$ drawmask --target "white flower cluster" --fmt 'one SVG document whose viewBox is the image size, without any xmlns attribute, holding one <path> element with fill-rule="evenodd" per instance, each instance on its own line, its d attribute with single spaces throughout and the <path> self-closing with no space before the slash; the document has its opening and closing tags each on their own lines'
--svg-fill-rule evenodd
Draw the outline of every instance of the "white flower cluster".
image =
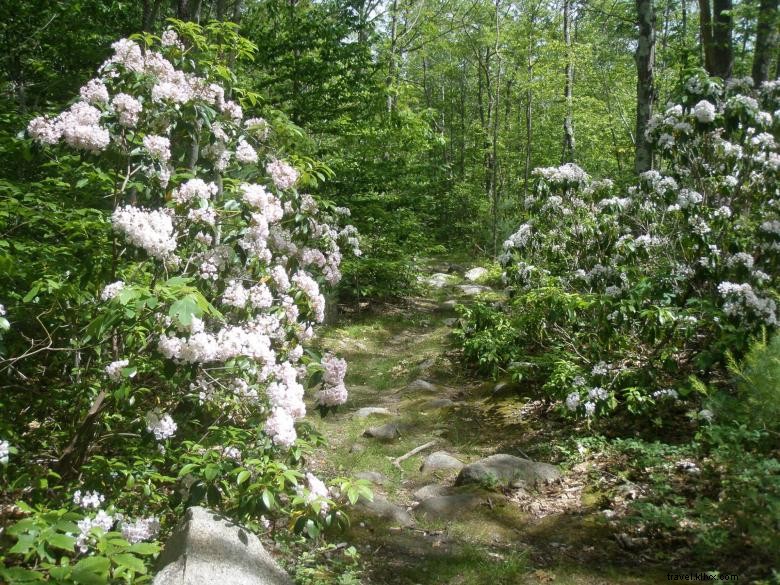
<svg viewBox="0 0 780 585">
<path fill-rule="evenodd" d="M 112 362 L 106 366 L 105 371 L 107 375 L 112 381 L 119 382 L 122 378 L 122 374 L 121 370 L 129 365 L 129 360 L 125 359 Z"/>
<path fill-rule="evenodd" d="M 91 533 L 94 528 L 98 528 L 105 532 L 110 531 L 115 522 L 114 517 L 108 514 L 103 510 L 99 510 L 93 518 L 85 518 L 77 522 L 78 527 L 80 532 L 76 539 L 76 546 L 81 553 L 87 553 L 94 539 Z"/>
<path fill-rule="evenodd" d="M 715 106 L 710 102 L 706 100 L 700 100 L 694 107 L 693 112 L 698 121 L 702 123 L 709 123 L 715 121 L 716 111 Z"/>
<path fill-rule="evenodd" d="M 583 185 L 591 180 L 589 176 L 581 167 L 573 163 L 567 163 L 558 167 L 541 167 L 533 170 L 531 174 L 542 178 L 549 183 L 565 185 Z"/>
<path fill-rule="evenodd" d="M 119 280 L 113 283 L 106 285 L 103 289 L 100 295 L 101 300 L 106 301 L 110 300 L 114 298 L 124 289 L 125 285 L 124 281 Z"/>
<path fill-rule="evenodd" d="M 744 283 L 738 284 L 725 281 L 718 285 L 718 291 L 726 300 L 723 307 L 724 311 L 727 315 L 740 317 L 745 317 L 745 310 L 749 309 L 762 319 L 765 324 L 770 326 L 774 326 L 778 325 L 777 313 L 777 306 L 773 299 L 757 295 L 752 286 L 748 283 Z"/>
<path fill-rule="evenodd" d="M 147 431 L 153 433 L 157 441 L 162 441 L 173 436 L 177 429 L 177 425 L 169 414 L 155 410 L 147 412 L 146 417 Z"/>
<path fill-rule="evenodd" d="M 100 126 L 101 113 L 98 109 L 86 102 L 76 102 L 67 110 L 55 118 L 37 117 L 28 124 L 27 130 L 31 137 L 44 144 L 53 145 L 64 139 L 66 144 L 74 148 L 81 149 L 91 152 L 98 152 L 104 150 L 110 144 L 110 135 L 108 130 Z"/>
<path fill-rule="evenodd" d="M 154 539 L 159 532 L 160 528 L 160 523 L 158 519 L 154 517 L 138 518 L 133 523 L 126 522 L 122 522 L 120 528 L 123 538 L 132 544 L 140 542 Z"/>
<path fill-rule="evenodd" d="M 307 493 L 305 498 L 307 505 L 318 501 L 320 505 L 320 512 L 323 516 L 326 514 L 329 508 L 328 502 L 326 501 L 329 496 L 329 491 L 325 484 L 313 474 L 307 471 L 306 475 Z"/>
<path fill-rule="evenodd" d="M 74 504 L 86 509 L 92 508 L 96 509 L 100 508 L 106 498 L 101 494 L 95 491 L 82 493 L 80 489 L 74 492 L 72 500 Z"/>
<path fill-rule="evenodd" d="M 130 243 L 144 250 L 152 257 L 163 260 L 170 256 L 176 248 L 176 241 L 171 214 L 164 210 L 146 210 L 129 206 L 118 207 L 112 215 L 111 219 L 114 229 L 122 233 Z"/>
<path fill-rule="evenodd" d="M 336 406 L 345 403 L 348 397 L 348 393 L 344 383 L 347 367 L 347 362 L 330 354 L 326 354 L 321 361 L 324 368 L 323 379 L 323 387 L 316 395 L 317 402 L 325 406 Z"/>
<path fill-rule="evenodd" d="M 0 440 L 0 463 L 5 464 L 9 463 L 10 443 L 6 440 Z"/>
<path fill-rule="evenodd" d="M 281 190 L 286 190 L 292 187 L 297 182 L 299 175 L 296 169 L 284 161 L 278 160 L 273 160 L 266 165 L 266 171 L 277 188 Z"/>
</svg>

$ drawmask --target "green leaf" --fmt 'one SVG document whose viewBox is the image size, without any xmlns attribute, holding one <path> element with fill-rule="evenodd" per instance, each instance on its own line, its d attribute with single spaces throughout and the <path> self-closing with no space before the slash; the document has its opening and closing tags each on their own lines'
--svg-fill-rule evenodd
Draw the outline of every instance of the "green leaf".
<svg viewBox="0 0 780 585">
<path fill-rule="evenodd" d="M 110 567 L 110 560 L 104 557 L 88 557 L 79 561 L 73 568 L 72 578 L 78 583 L 85 585 L 104 585 L 108 583 L 108 571 Z"/>
<path fill-rule="evenodd" d="M 50 536 L 46 538 L 47 543 L 54 547 L 71 552 L 75 551 L 74 550 L 75 542 L 75 538 L 64 534 L 55 533 Z"/>
<path fill-rule="evenodd" d="M 134 544 L 128 548 L 128 552 L 131 552 L 140 555 L 150 555 L 157 554 L 160 549 L 159 545 L 155 543 L 150 543 L 142 542 Z"/>
<path fill-rule="evenodd" d="M 243 470 L 238 474 L 237 479 L 237 485 L 240 485 L 246 481 L 251 477 L 251 472 L 247 470 Z"/>
<path fill-rule="evenodd" d="M 7 551 L 10 553 L 25 555 L 30 550 L 34 547 L 35 539 L 35 535 L 31 534 L 21 534 L 18 536 L 18 540 L 16 544 Z"/>
<path fill-rule="evenodd" d="M 35 284 L 25 296 L 22 300 L 25 303 L 32 301 L 38 294 L 40 290 L 41 286 L 40 284 Z"/>
<path fill-rule="evenodd" d="M 113 555 L 112 561 L 119 566 L 127 568 L 139 574 L 145 574 L 147 570 L 143 561 L 131 554 L 123 553 Z"/>
<path fill-rule="evenodd" d="M 204 476 L 207 481 L 211 481 L 215 479 L 220 471 L 219 466 L 212 464 L 206 466 L 204 472 Z"/>
<path fill-rule="evenodd" d="M 189 326 L 192 322 L 192 317 L 202 317 L 203 311 L 200 307 L 194 294 L 189 294 L 173 303 L 172 304 L 169 311 L 169 316 L 178 320 L 183 326 Z"/>
</svg>

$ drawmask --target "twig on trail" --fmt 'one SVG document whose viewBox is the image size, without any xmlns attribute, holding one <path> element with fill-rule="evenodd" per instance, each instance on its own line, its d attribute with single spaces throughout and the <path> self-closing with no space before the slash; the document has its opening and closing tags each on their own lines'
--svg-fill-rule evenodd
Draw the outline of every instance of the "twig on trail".
<svg viewBox="0 0 780 585">
<path fill-rule="evenodd" d="M 433 446 L 437 443 L 437 440 L 434 440 L 422 445 L 415 448 L 403 455 L 393 460 L 393 465 L 400 469 L 401 469 L 400 463 L 405 460 L 424 450 L 429 448 Z"/>
</svg>

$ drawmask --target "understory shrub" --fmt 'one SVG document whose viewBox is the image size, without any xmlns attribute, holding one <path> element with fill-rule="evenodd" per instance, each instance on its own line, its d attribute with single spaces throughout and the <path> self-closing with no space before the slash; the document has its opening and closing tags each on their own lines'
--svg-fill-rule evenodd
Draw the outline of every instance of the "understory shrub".
<svg viewBox="0 0 780 585">
<path fill-rule="evenodd" d="M 693 77 L 680 89 L 679 102 L 652 120 L 648 134 L 662 160 L 659 169 L 641 174 L 639 183 L 620 194 L 611 180 L 594 180 L 574 164 L 535 170 L 535 191 L 524 201 L 525 222 L 505 241 L 502 261 L 509 298 L 503 316 L 486 325 L 478 308 L 468 315 L 461 336 L 469 358 L 476 363 L 491 363 L 490 370 L 509 369 L 519 378 L 527 367 L 539 371 L 551 398 L 564 399 L 569 410 L 589 416 L 620 408 L 637 414 L 697 393 L 701 386 L 688 380 L 692 375 L 714 384 L 724 380 L 727 353 L 739 358 L 747 350 L 747 340 L 763 327 L 771 331 L 777 326 L 778 268 L 780 245 L 780 200 L 777 181 L 780 165 L 777 140 L 780 82 L 767 82 L 756 92 L 739 79 L 726 87 L 702 74 Z M 525 354 L 540 358 L 510 363 Z"/>
<path fill-rule="evenodd" d="M 3 517 L 22 518 L 1 534 L 0 578 L 11 583 L 50 580 L 62 583 L 103 583 L 144 579 L 157 535 L 188 506 L 204 502 L 246 521 L 260 532 L 284 528 L 316 538 L 326 528 L 346 521 L 333 492 L 307 468 L 307 453 L 321 438 L 295 422 L 306 414 L 305 389 L 314 390 L 313 402 L 324 413 L 346 401 L 345 360 L 303 349 L 324 317 L 324 290 L 339 283 L 343 246 L 360 255 L 356 228 L 340 225 L 349 212 L 303 192 L 324 177 L 320 165 L 287 149 L 284 129 L 242 111 L 257 104 L 259 97 L 243 89 L 231 66 L 251 56 L 254 49 L 230 23 L 197 24 L 176 22 L 160 38 L 147 34 L 114 42 L 112 54 L 64 112 L 32 119 L 27 129 L 53 178 L 34 186 L 40 192 L 29 195 L 9 184 L 1 186 L 10 195 L 1 217 L 17 219 L 16 231 L 26 236 L 30 257 L 57 248 L 51 237 L 75 237 L 78 252 L 60 253 L 70 264 L 52 264 L 22 292 L 6 281 L 0 308 L 0 370 L 9 382 L 0 399 L 0 410 L 19 414 L 0 421 L 0 477 Z M 66 213 L 64 226 L 33 207 L 52 193 L 89 190 L 91 207 Z M 371 496 L 363 483 L 336 479 L 339 499 Z M 9 272 L 23 283 L 23 266 Z"/>
</svg>

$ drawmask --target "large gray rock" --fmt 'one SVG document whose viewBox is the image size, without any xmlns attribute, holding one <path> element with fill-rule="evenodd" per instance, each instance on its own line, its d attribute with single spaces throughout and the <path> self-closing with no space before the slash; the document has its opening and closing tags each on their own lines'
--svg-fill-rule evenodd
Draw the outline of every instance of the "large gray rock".
<svg viewBox="0 0 780 585">
<path fill-rule="evenodd" d="M 488 272 L 486 268 L 480 267 L 476 267 L 467 271 L 464 276 L 468 281 L 475 282 L 484 277 Z"/>
<path fill-rule="evenodd" d="M 437 471 L 457 471 L 463 468 L 464 464 L 449 453 L 442 451 L 438 451 L 429 455 L 423 460 L 420 471 L 424 473 L 429 473 Z"/>
<path fill-rule="evenodd" d="M 430 276 L 422 280 L 429 286 L 435 288 L 442 288 L 446 286 L 456 280 L 453 276 L 445 273 L 435 273 Z"/>
<path fill-rule="evenodd" d="M 154 578 L 152 585 L 292 585 L 293 581 L 279 566 L 263 546 L 257 536 L 219 514 L 200 507 L 193 507 L 188 509 L 181 523 L 168 540 L 158 561 L 159 571 Z"/>
<path fill-rule="evenodd" d="M 561 475 L 557 467 L 549 464 L 536 462 L 506 454 L 497 454 L 478 461 L 462 468 L 456 481 L 457 485 L 473 483 L 485 485 L 494 484 L 511 487 L 531 487 L 559 479 Z"/>
<path fill-rule="evenodd" d="M 397 526 L 408 527 L 414 525 L 414 520 L 406 509 L 392 503 L 382 497 L 375 494 L 372 501 L 364 498 L 359 499 L 355 506 L 357 512 L 366 516 L 382 520 Z"/>
<path fill-rule="evenodd" d="M 366 418 L 370 416 L 391 416 L 395 414 L 386 408 L 382 407 L 363 407 L 354 412 L 354 416 L 357 418 Z"/>
<path fill-rule="evenodd" d="M 384 441 L 391 441 L 400 436 L 398 425 L 393 423 L 387 423 L 387 424 L 379 426 L 370 427 L 365 430 L 363 434 L 364 436 L 377 439 Z"/>
<path fill-rule="evenodd" d="M 476 508 L 483 502 L 484 498 L 476 494 L 456 494 L 436 496 L 422 501 L 414 510 L 416 515 L 422 516 L 432 519 L 441 519 L 446 520 L 458 518 L 464 512 Z"/>
</svg>

